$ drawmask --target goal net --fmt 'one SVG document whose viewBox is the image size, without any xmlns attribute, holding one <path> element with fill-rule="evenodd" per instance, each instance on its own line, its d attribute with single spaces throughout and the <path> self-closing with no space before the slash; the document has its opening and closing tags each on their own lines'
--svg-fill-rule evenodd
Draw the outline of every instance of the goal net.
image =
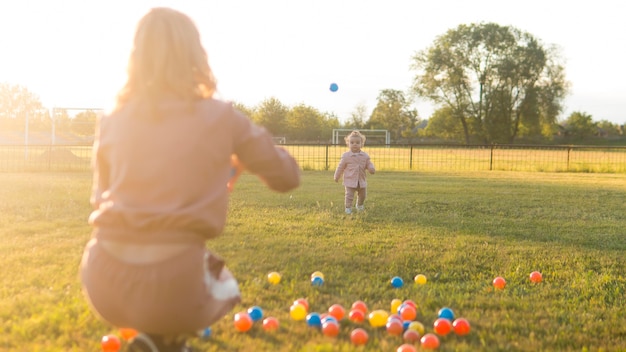
<svg viewBox="0 0 626 352">
<path fill-rule="evenodd" d="M 332 143 L 336 145 L 345 145 L 345 137 L 351 133 L 352 131 L 357 130 L 366 137 L 366 145 L 378 144 L 379 145 L 390 145 L 390 132 L 385 129 L 365 129 L 361 130 L 355 129 L 333 129 L 332 138 Z"/>
</svg>

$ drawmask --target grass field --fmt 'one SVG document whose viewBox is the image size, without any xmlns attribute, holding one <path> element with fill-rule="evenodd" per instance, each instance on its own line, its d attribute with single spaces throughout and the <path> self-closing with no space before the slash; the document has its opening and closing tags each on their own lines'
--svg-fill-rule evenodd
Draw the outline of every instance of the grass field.
<svg viewBox="0 0 626 352">
<path fill-rule="evenodd" d="M 331 338 L 288 316 L 291 302 L 303 297 L 308 299 L 311 311 L 324 312 L 334 303 L 349 308 L 353 301 L 364 300 L 370 309 L 389 310 L 392 299 L 411 299 L 419 305 L 418 318 L 430 333 L 439 308 L 449 307 L 472 323 L 469 336 L 442 336 L 439 351 L 626 351 L 626 266 L 623 259 L 626 248 L 626 174 L 487 172 L 441 173 L 380 172 L 370 177 L 366 212 L 348 216 L 343 213 L 343 187 L 333 182 L 331 171 L 304 171 L 302 186 L 290 194 L 272 194 L 250 175 L 243 174 L 232 196 L 230 218 L 224 236 L 207 244 L 227 259 L 227 264 L 239 279 L 243 297 L 241 305 L 212 327 L 210 339 L 191 342 L 200 351 L 395 351 L 403 339 L 388 334 L 384 329 L 342 320 L 339 337 Z M 86 173 L 0 173 L 0 351 L 98 351 L 101 336 L 118 331 L 97 319 L 89 309 L 81 292 L 76 270 L 90 231 L 88 226 L 90 175 Z M 233 314 L 255 305 L 262 307 L 266 316 L 276 316 L 281 322 L 278 332 L 265 332 L 257 322 L 249 333 L 236 332 L 232 324 Z M 369 331 L 370 340 L 365 347 L 353 347 L 348 335 L 357 325 Z M 325 284 L 320 287 L 310 286 L 309 275 L 316 270 L 325 273 Z M 269 285 L 266 274 L 277 270 L 284 277 L 279 285 Z M 490 282 L 498 275 L 508 280 L 505 290 L 494 290 Z M 530 284 L 528 275 L 535 270 L 543 272 L 543 283 Z M 396 275 L 405 279 L 404 288 L 392 288 L 389 280 Z M 418 273 L 428 276 L 427 285 L 415 285 L 411 279 Z"/>
</svg>

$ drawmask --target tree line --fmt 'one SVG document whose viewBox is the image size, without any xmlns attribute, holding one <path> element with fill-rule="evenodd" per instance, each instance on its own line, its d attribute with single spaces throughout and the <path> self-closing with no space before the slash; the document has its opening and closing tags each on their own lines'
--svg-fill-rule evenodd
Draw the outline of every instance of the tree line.
<svg viewBox="0 0 626 352">
<path fill-rule="evenodd" d="M 387 129 L 390 133 L 392 143 L 412 143 L 423 140 L 469 144 L 547 143 L 557 138 L 564 138 L 571 142 L 583 142 L 594 136 L 624 136 L 624 127 L 605 120 L 594 122 L 592 116 L 582 111 L 574 112 L 561 122 L 557 119 L 564 109 L 563 101 L 571 89 L 557 47 L 544 45 L 538 38 L 517 28 L 490 23 L 481 23 L 458 26 L 437 37 L 432 44 L 412 57 L 410 69 L 414 74 L 413 84 L 405 90 L 391 89 L 380 89 L 375 106 L 369 115 L 367 107 L 361 104 L 354 107 L 347 120 L 342 123 L 334 113 L 321 111 L 304 103 L 289 107 L 273 96 L 252 107 L 236 102 L 236 107 L 276 136 L 285 137 L 289 143 L 329 143 L 332 137 L 331 130 L 339 128 L 366 129 Z M 54 114 L 43 107 L 37 96 L 23 86 L 0 83 L 0 130 L 48 130 L 52 127 L 84 135 L 93 134 L 96 112 L 87 110 L 70 117 L 68 110 L 56 109 Z M 422 118 L 413 106 L 417 98 L 432 102 L 436 109 L 430 117 Z"/>
</svg>

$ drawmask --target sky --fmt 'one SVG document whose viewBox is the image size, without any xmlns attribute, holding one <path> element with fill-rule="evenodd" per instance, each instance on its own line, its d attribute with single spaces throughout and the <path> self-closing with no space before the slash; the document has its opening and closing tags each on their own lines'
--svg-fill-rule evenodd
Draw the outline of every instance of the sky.
<svg viewBox="0 0 626 352">
<path fill-rule="evenodd" d="M 24 0 L 0 2 L 0 83 L 20 84 L 38 96 L 45 107 L 108 108 L 125 80 L 126 67 L 136 23 L 151 7 L 166 6 L 187 13 L 198 26 L 211 66 L 218 81 L 219 98 L 254 106 L 269 98 L 275 98 L 288 106 L 303 104 L 337 115 L 344 122 L 358 106 L 365 106 L 369 114 L 375 106 L 380 91 L 387 88 L 408 92 L 416 72 L 410 70 L 411 59 L 416 53 L 431 46 L 437 37 L 462 24 L 494 22 L 504 26 L 513 26 L 534 36 L 547 46 L 556 44 L 565 63 L 566 77 L 572 85 L 560 120 L 577 111 L 591 115 L 594 121 L 606 120 L 619 124 L 626 124 L 626 21 L 619 1 L 604 0 L 586 1 L 531 0 L 521 1 L 497 0 L 204 0 L 153 1 L 149 0 L 100 1 L 85 0 Z M 421 119 L 428 118 L 435 108 L 428 101 L 417 100 L 414 105 Z M 335 82 L 339 88 L 335 93 L 328 88 Z"/>
</svg>

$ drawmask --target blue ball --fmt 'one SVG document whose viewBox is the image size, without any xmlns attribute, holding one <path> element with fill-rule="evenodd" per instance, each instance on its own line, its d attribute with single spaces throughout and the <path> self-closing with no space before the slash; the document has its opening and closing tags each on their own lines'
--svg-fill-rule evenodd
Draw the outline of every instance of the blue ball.
<svg viewBox="0 0 626 352">
<path fill-rule="evenodd" d="M 314 276 L 311 280 L 311 284 L 314 286 L 322 286 L 324 282 L 324 279 L 319 276 Z"/>
<path fill-rule="evenodd" d="M 322 323 L 321 322 L 321 318 L 319 313 L 312 312 L 307 315 L 306 318 L 307 325 L 311 327 L 321 327 Z"/>
<path fill-rule="evenodd" d="M 338 85 L 335 83 L 331 83 L 330 87 L 330 91 L 332 92 L 336 92 L 338 89 Z"/>
<path fill-rule="evenodd" d="M 207 339 L 211 336 L 212 330 L 210 327 L 207 327 L 200 332 L 200 337 L 203 339 Z"/>
<path fill-rule="evenodd" d="M 250 308 L 247 311 L 252 320 L 255 322 L 259 320 L 263 317 L 263 312 L 261 308 L 257 306 L 254 306 Z"/>
<path fill-rule="evenodd" d="M 453 310 L 447 307 L 443 307 L 445 308 L 441 308 L 438 313 L 438 317 L 441 318 L 447 319 L 451 321 L 453 321 L 455 316 Z"/>
<path fill-rule="evenodd" d="M 397 276 L 391 279 L 391 283 L 394 288 L 398 288 L 402 287 L 404 283 L 403 282 L 402 278 L 401 278 Z"/>
</svg>

